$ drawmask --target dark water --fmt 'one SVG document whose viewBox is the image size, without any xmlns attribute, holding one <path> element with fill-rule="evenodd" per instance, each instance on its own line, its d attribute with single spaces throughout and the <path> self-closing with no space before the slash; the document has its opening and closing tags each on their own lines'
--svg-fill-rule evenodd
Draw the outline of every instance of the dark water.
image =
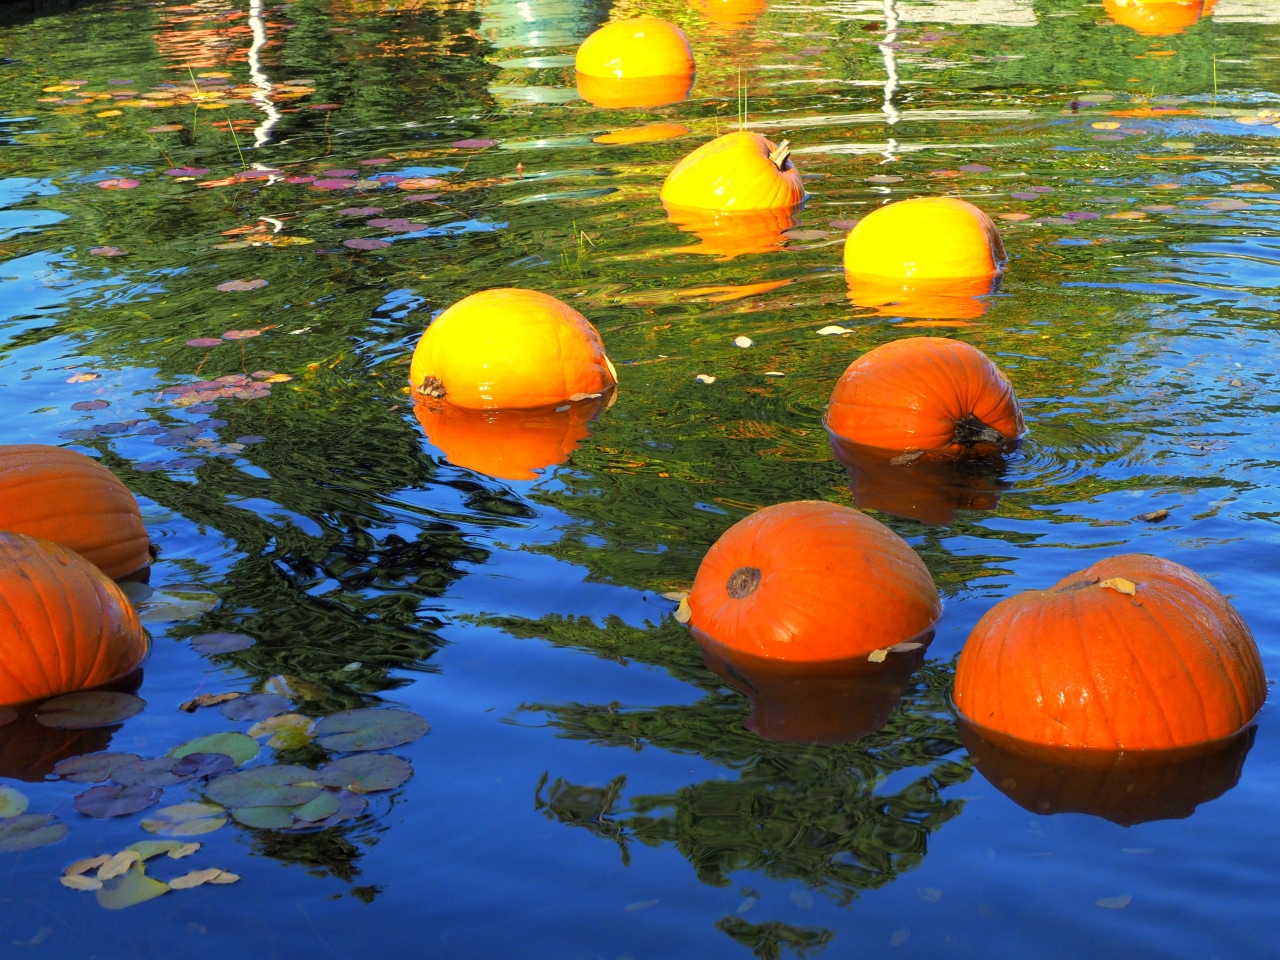
<svg viewBox="0 0 1280 960">
<path fill-rule="evenodd" d="M 102 458 L 136 494 L 161 555 L 141 610 L 156 641 L 139 692 L 149 707 L 111 735 L 110 748 L 154 757 L 200 734 L 247 728 L 212 709 L 177 711 L 193 694 L 287 686 L 307 717 L 365 705 L 418 711 L 432 732 L 392 752 L 411 761 L 415 775 L 352 823 L 290 835 L 230 825 L 204 836 L 199 861 L 243 876 L 112 912 L 58 882 L 66 864 L 146 838 L 137 815 L 97 822 L 71 809 L 80 785 L 45 779 L 15 745 L 4 759 L 5 782 L 71 826 L 64 842 L 0 859 L 0 942 L 7 957 L 705 957 L 856 956 L 1256 958 L 1276 954 L 1278 744 L 1268 706 L 1239 778 L 1191 775 L 1189 817 L 1122 826 L 1091 815 L 1028 813 L 974 771 L 948 704 L 954 657 L 977 618 L 999 599 L 1131 549 L 1172 557 L 1209 577 L 1243 612 L 1276 674 L 1277 312 L 1280 307 L 1280 150 L 1274 125 L 1238 122 L 1278 103 L 1280 18 L 1269 0 L 1228 0 L 1178 36 L 1143 36 L 1078 0 L 779 3 L 730 25 L 674 3 L 304 0 L 274 5 L 208 0 L 177 4 L 12 5 L 0 11 L 0 442 L 64 443 Z M 931 524 L 878 513 L 922 554 L 946 598 L 936 641 L 883 730 L 830 746 L 775 743 L 746 729 L 751 703 L 708 669 L 662 592 L 688 588 L 702 554 L 723 530 L 758 506 L 805 497 L 853 502 L 819 420 L 833 381 L 851 359 L 878 343 L 920 332 L 960 337 L 993 355 L 1017 385 L 1031 428 L 998 500 Z M 620 396 L 569 460 L 532 481 L 502 481 L 453 463 L 426 440 L 403 391 L 411 347 L 434 313 L 479 288 L 529 285 L 568 300 L 597 324 L 620 371 Z M 924 329 L 849 303 L 839 260 L 848 223 L 887 198 L 947 193 L 973 200 L 1000 220 L 1012 261 L 1003 287 L 971 325 Z M 672 162 L 735 120 L 740 75 L 753 128 L 790 140 L 812 196 L 784 247 L 726 260 L 688 251 L 698 240 L 667 223 L 656 192 Z M 571 52 L 597 24 L 646 11 L 682 24 L 700 65 L 692 101 L 647 112 L 598 110 L 575 97 Z M 183 385 L 264 370 L 290 375 L 244 396 L 192 400 Z M 655 143 L 607 144 L 593 138 L 648 122 L 680 124 L 689 132 Z M 213 631 L 243 631 L 259 641 L 243 653 L 201 656 L 188 638 Z M 325 755 L 314 744 L 276 757 L 316 765 Z M 281 174 L 210 186 L 256 165 Z M 377 174 L 445 181 L 402 190 Z M 186 342 L 257 330 L 210 350 Z M 196 788 L 174 786 L 164 804 L 199 798 Z M 267 286 L 222 292 L 221 283 L 262 279 Z M 301 177 L 351 181 L 324 191 Z M 1166 507 L 1161 524 L 1133 519 Z"/>
</svg>

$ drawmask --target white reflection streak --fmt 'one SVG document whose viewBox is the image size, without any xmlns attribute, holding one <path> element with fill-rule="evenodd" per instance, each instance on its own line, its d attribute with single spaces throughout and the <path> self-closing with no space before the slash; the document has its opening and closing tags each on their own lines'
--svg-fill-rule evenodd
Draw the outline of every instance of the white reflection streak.
<svg viewBox="0 0 1280 960">
<path fill-rule="evenodd" d="M 899 87 L 895 45 L 898 35 L 899 18 L 896 0 L 884 0 L 885 29 L 886 33 L 884 41 L 879 44 L 884 64 L 886 75 L 884 86 L 884 101 L 881 109 L 890 128 L 901 119 L 899 111 L 892 100 Z M 888 163 L 896 158 L 894 152 L 897 147 L 896 141 L 889 136 L 884 154 Z"/>
<path fill-rule="evenodd" d="M 260 90 L 252 96 L 267 116 L 255 129 L 254 147 L 260 147 L 270 142 L 272 130 L 281 118 L 281 114 L 270 98 L 271 83 L 262 68 L 260 55 L 268 40 L 266 26 L 263 12 L 265 0 L 250 0 L 249 21 L 252 32 L 253 41 L 248 53 L 248 60 L 251 81 Z"/>
</svg>

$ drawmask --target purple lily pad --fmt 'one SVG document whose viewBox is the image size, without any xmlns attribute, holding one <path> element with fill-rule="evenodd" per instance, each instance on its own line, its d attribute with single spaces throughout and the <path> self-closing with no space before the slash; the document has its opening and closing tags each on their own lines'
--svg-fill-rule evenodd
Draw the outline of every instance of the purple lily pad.
<svg viewBox="0 0 1280 960">
<path fill-rule="evenodd" d="M 222 704 L 221 710 L 224 716 L 233 721 L 258 721 L 289 712 L 292 706 L 288 698 L 277 694 L 260 694 L 250 694 Z"/>
<path fill-rule="evenodd" d="M 358 175 L 359 171 L 355 169 L 335 169 L 323 171 L 324 177 L 341 178 L 350 178 Z"/>
<path fill-rule="evenodd" d="M 200 403 L 187 407 L 188 412 L 199 414 L 210 414 L 216 412 L 218 408 L 214 403 Z"/>
<path fill-rule="evenodd" d="M 373 216 L 383 212 L 383 208 L 375 207 L 353 207 L 339 210 L 338 214 L 342 216 L 352 216 L 356 217 Z"/>
<path fill-rule="evenodd" d="M 1034 193 L 1046 194 L 1055 192 L 1055 188 L 1048 186 L 1039 185 L 1041 186 L 1032 186 L 1027 189 Z"/>
<path fill-rule="evenodd" d="M 140 761 L 142 757 L 129 753 L 104 752 L 67 758 L 57 763 L 53 769 L 55 775 L 72 782 L 83 783 L 103 782 L 111 778 L 113 771 L 122 766 Z"/>
<path fill-rule="evenodd" d="M 357 181 L 350 179 L 326 178 L 316 180 L 310 184 L 311 189 L 326 190 L 335 190 L 348 189 L 356 186 Z"/>
<path fill-rule="evenodd" d="M 71 409 L 77 411 L 89 411 L 103 409 L 109 406 L 108 401 L 98 400 L 92 400 L 88 401 L 80 401 L 72 404 Z"/>
<path fill-rule="evenodd" d="M 235 769 L 235 761 L 229 755 L 218 753 L 201 753 L 197 752 L 185 756 L 174 763 L 173 772 L 185 779 L 195 779 L 221 776 Z"/>
<path fill-rule="evenodd" d="M 283 172 L 279 170 L 255 170 L 243 170 L 236 173 L 234 177 L 241 180 L 260 180 L 269 179 L 273 176 L 278 176 Z"/>
<path fill-rule="evenodd" d="M 88 253 L 95 256 L 108 257 L 119 257 L 128 255 L 127 251 L 114 246 L 99 246 L 88 249 Z"/>
<path fill-rule="evenodd" d="M 344 241 L 343 245 L 351 249 L 360 250 L 373 250 L 385 248 L 390 245 L 390 241 L 373 238 L 356 238 Z"/>
<path fill-rule="evenodd" d="M 74 806 L 77 811 L 87 816 L 97 819 L 105 819 L 137 813 L 157 803 L 162 796 L 159 788 L 142 785 L 129 786 L 113 785 L 104 785 L 91 788 L 75 797 Z"/>
<path fill-rule="evenodd" d="M 134 463 L 133 469 L 137 472 L 150 473 L 161 471 L 164 467 L 164 463 L 159 461 L 146 461 Z"/>
<path fill-rule="evenodd" d="M 196 338 L 186 342 L 186 346 L 197 348 L 212 348 L 220 345 L 224 342 L 219 338 Z"/>
<path fill-rule="evenodd" d="M 296 176 L 291 176 L 286 179 L 286 183 L 298 185 L 299 184 L 309 184 L 315 182 L 317 178 L 309 175 L 300 175 Z"/>
<path fill-rule="evenodd" d="M 965 164 L 967 165 L 962 165 L 957 169 L 967 173 L 984 173 L 991 172 L 992 168 L 989 166 L 982 164 Z"/>
<path fill-rule="evenodd" d="M 177 167 L 164 171 L 164 175 L 172 177 L 194 177 L 203 176 L 210 173 L 210 169 L 206 168 L 192 167 Z"/>
<path fill-rule="evenodd" d="M 395 158 L 385 157 L 376 158 L 359 161 L 359 165 L 364 166 L 378 165 L 395 162 Z"/>
<path fill-rule="evenodd" d="M 1063 214 L 1064 217 L 1075 221 L 1092 221 L 1100 218 L 1100 214 L 1089 211 L 1071 211 Z"/>
<path fill-rule="evenodd" d="M 423 194 L 411 194 L 404 197 L 403 199 L 410 202 L 422 202 L 436 200 L 442 195 L 438 193 L 425 193 Z"/>
<path fill-rule="evenodd" d="M 260 278 L 249 280 L 233 280 L 217 285 L 216 289 L 221 292 L 245 292 L 260 289 L 268 285 L 268 281 Z"/>
<path fill-rule="evenodd" d="M 480 138 L 472 138 L 456 141 L 450 144 L 452 147 L 464 149 L 479 149 L 498 145 L 498 141 L 490 139 Z"/>
<path fill-rule="evenodd" d="M 130 425 L 124 422 L 112 422 L 110 423 L 98 425 L 93 428 L 95 432 L 100 435 L 116 435 L 124 433 L 128 430 Z"/>
<path fill-rule="evenodd" d="M 156 759 L 138 761 L 120 766 L 111 774 L 111 779 L 122 786 L 130 787 L 135 786 L 162 787 L 177 784 L 189 778 L 176 773 L 174 768 L 177 761 L 169 756 Z"/>
<path fill-rule="evenodd" d="M 222 336 L 224 340 L 241 340 L 254 338 L 260 336 L 263 331 L 256 329 L 247 329 L 243 330 L 230 330 L 225 332 Z M 221 387 L 221 384 L 214 383 L 214 387 Z"/>
<path fill-rule="evenodd" d="M 205 465 L 205 461 L 201 458 L 189 457 L 184 457 L 172 460 L 165 463 L 166 468 L 174 470 L 193 470 Z"/>
</svg>

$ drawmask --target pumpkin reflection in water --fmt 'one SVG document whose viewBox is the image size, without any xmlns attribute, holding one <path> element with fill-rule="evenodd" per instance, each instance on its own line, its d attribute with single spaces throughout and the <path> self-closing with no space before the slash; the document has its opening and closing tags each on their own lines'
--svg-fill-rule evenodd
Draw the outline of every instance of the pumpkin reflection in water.
<svg viewBox="0 0 1280 960">
<path fill-rule="evenodd" d="M 1157 820 L 1189 818 L 1199 805 L 1220 797 L 1237 784 L 1257 728 L 1251 726 L 1228 738 L 1190 749 L 1131 752 L 1044 747 L 982 731 L 961 717 L 958 730 L 976 768 L 997 789 L 1024 808 L 1037 814 L 1084 813 L 1126 826 Z"/>
<path fill-rule="evenodd" d="M 706 666 L 752 700 L 754 710 L 746 724 L 748 730 L 775 742 L 830 744 L 851 743 L 880 730 L 887 722 L 916 670 L 923 665 L 925 653 L 935 633 L 931 630 L 915 639 L 908 649 L 888 654 L 885 662 L 871 663 L 865 655 L 841 661 L 800 664 L 761 658 L 721 645 L 697 628 L 693 632 L 702 649 Z"/>
<path fill-rule="evenodd" d="M 608 396 L 565 404 L 557 408 L 491 411 L 463 409 L 440 400 L 422 399 L 415 403 L 415 413 L 430 442 L 440 449 L 452 464 L 500 479 L 513 480 L 535 480 L 542 469 L 563 463 L 589 434 L 591 421 L 612 403 L 617 394 L 611 391 Z"/>
<path fill-rule="evenodd" d="M 1197 23 L 1203 17 L 1211 14 L 1217 0 L 1104 0 L 1104 10 L 1116 23 L 1130 28 L 1140 34 L 1151 36 L 1169 36 L 1178 34 Z"/>
<path fill-rule="evenodd" d="M 680 102 L 688 99 L 695 80 L 693 74 L 630 78 L 601 77 L 578 73 L 576 78 L 579 95 L 590 104 L 607 109 L 645 109 Z"/>
<path fill-rule="evenodd" d="M 676 253 L 691 253 L 713 256 L 726 261 L 739 256 L 772 252 L 787 243 L 784 232 L 797 226 L 799 206 L 740 212 L 729 212 L 664 204 L 669 219 L 679 230 L 697 235 L 702 243 L 675 248 Z"/>
<path fill-rule="evenodd" d="M 1000 282 L 999 275 L 943 280 L 909 280 L 847 272 L 849 299 L 857 306 L 876 310 L 876 315 L 913 319 L 947 321 L 963 321 L 979 319 L 988 311 L 988 303 L 982 299 L 996 292 Z M 937 326 L 962 326 L 967 324 L 948 324 L 944 322 Z"/>
<path fill-rule="evenodd" d="M 752 24 L 767 8 L 769 0 L 691 0 L 691 5 L 708 23 L 737 28 L 742 28 Z"/>
<path fill-rule="evenodd" d="M 830 439 L 835 456 L 845 467 L 856 506 L 936 525 L 953 523 L 960 511 L 989 511 L 998 508 L 1000 495 L 1012 485 L 1002 480 L 1007 465 L 999 456 L 955 458 L 925 453 L 899 454 L 851 443 L 831 434 Z"/>
</svg>

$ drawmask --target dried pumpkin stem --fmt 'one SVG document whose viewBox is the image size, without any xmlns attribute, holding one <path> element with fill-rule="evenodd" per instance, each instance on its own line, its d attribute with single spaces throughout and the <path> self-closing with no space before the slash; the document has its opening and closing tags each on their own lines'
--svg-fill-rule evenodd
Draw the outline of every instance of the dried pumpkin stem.
<svg viewBox="0 0 1280 960">
<path fill-rule="evenodd" d="M 779 170 L 785 169 L 790 153 L 789 144 L 789 140 L 784 140 L 769 154 L 769 158 Z"/>
<path fill-rule="evenodd" d="M 427 376 L 417 388 L 416 392 L 420 395 L 433 397 L 439 399 L 445 398 L 446 392 L 443 382 L 434 376 Z"/>
<path fill-rule="evenodd" d="M 753 567 L 741 567 L 733 572 L 726 583 L 726 589 L 729 596 L 734 599 L 744 599 L 755 591 L 759 586 L 762 574 L 759 568 Z"/>
<path fill-rule="evenodd" d="M 1002 445 L 1006 443 L 1006 437 L 997 430 L 987 425 L 970 413 L 962 419 L 956 422 L 953 442 L 971 447 L 980 444 L 997 444 Z"/>
</svg>

